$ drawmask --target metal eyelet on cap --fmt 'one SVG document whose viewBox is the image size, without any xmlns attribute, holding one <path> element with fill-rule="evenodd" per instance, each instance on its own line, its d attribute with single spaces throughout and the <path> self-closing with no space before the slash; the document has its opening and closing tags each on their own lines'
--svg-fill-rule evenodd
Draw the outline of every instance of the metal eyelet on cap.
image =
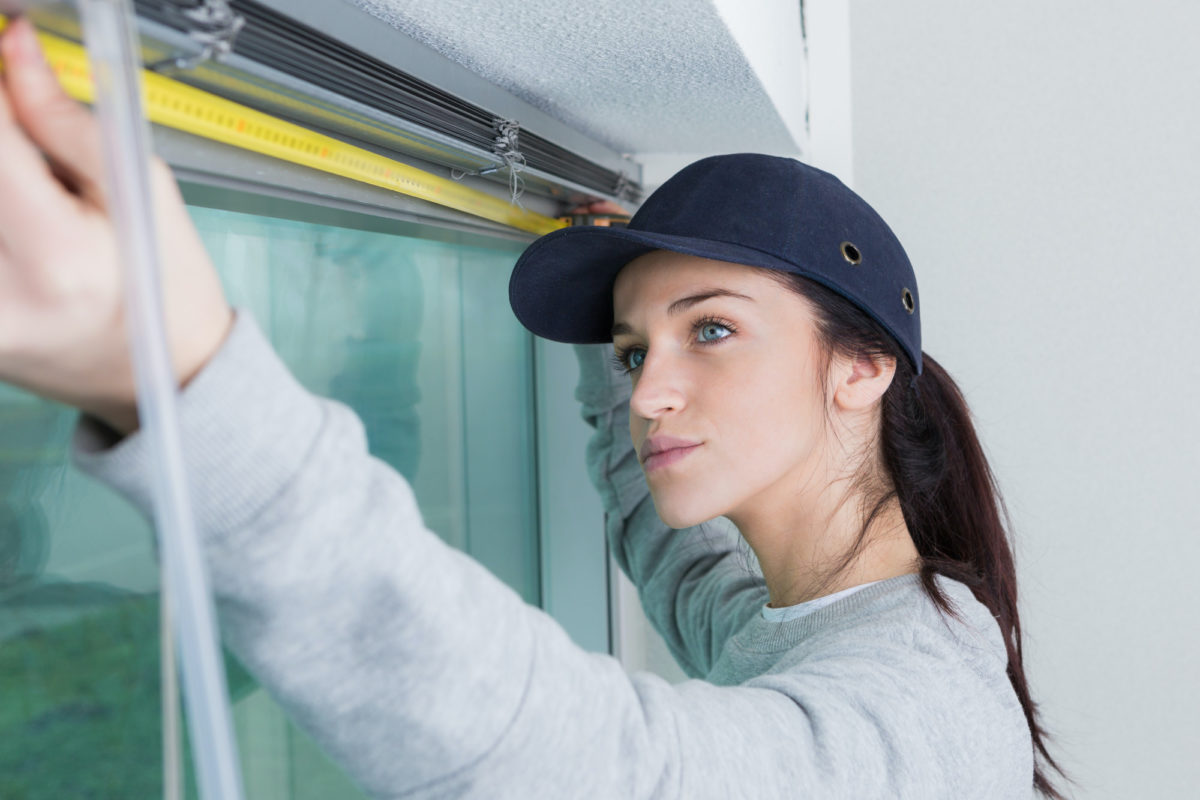
<svg viewBox="0 0 1200 800">
<path fill-rule="evenodd" d="M 852 243 L 848 241 L 844 241 L 841 245 L 841 251 L 844 258 L 850 263 L 856 265 L 862 262 L 862 255 L 860 250 Z"/>
<path fill-rule="evenodd" d="M 912 293 L 908 288 L 904 288 L 902 292 L 902 301 L 906 311 L 911 315 L 915 309 L 915 302 Z"/>
</svg>

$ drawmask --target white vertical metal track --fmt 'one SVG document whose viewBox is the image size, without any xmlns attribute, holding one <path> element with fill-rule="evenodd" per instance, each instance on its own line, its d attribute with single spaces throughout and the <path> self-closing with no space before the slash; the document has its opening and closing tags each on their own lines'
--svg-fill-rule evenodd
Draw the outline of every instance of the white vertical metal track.
<svg viewBox="0 0 1200 800">
<path fill-rule="evenodd" d="M 572 346 L 537 338 L 533 342 L 535 378 L 535 410 L 537 450 L 539 554 L 543 609 L 562 625 L 575 643 L 592 652 L 613 652 L 610 637 L 610 603 L 606 562 L 608 558 L 601 500 L 586 474 L 584 457 L 592 429 L 584 422 L 574 392 L 580 375 Z"/>
<path fill-rule="evenodd" d="M 119 249 L 125 268 L 125 307 L 136 381 L 140 424 L 151 451 L 154 482 L 154 514 L 170 618 L 176 623 L 185 699 L 200 796 L 206 800 L 241 800 L 242 788 L 223 664 L 218 642 L 215 612 L 190 505 L 176 409 L 177 388 L 167 343 L 161 293 L 159 250 L 149 175 L 150 137 L 141 102 L 139 49 L 129 0 L 80 0 L 80 11 L 95 88 L 95 109 L 101 126 L 109 207 L 117 230 Z"/>
<path fill-rule="evenodd" d="M 804 0 L 802 7 L 808 57 L 809 80 L 808 109 L 810 139 L 807 159 L 812 165 L 833 173 L 848 186 L 854 186 L 853 164 L 850 31 L 850 0 Z"/>
</svg>

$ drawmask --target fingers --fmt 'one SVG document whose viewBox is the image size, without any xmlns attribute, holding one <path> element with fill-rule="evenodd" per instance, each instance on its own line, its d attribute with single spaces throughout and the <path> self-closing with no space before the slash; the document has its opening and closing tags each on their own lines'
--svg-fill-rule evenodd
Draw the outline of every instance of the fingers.
<svg viewBox="0 0 1200 800">
<path fill-rule="evenodd" d="M 42 157 L 16 119 L 11 96 L 7 88 L 13 75 L 24 69 L 18 47 L 14 47 L 13 31 L 20 33 L 22 25 L 28 26 L 27 21 L 19 20 L 10 24 L 0 38 L 0 57 L 4 62 L 4 82 L 0 90 L 0 242 L 14 258 L 19 257 L 46 235 L 45 228 L 58 216 L 69 210 L 63 206 L 70 199 L 53 176 Z"/>
<path fill-rule="evenodd" d="M 567 213 L 576 214 L 597 214 L 620 215 L 630 215 L 628 211 L 619 205 L 610 201 L 604 200 L 599 200 L 593 202 L 577 206 Z"/>
<path fill-rule="evenodd" d="M 102 199 L 103 163 L 98 127 L 92 114 L 65 93 L 53 71 L 46 62 L 32 25 L 24 18 L 14 21 L 5 36 L 0 51 L 6 61 L 13 64 L 6 77 L 13 114 L 35 145 L 47 154 L 84 197 L 99 204 Z"/>
</svg>

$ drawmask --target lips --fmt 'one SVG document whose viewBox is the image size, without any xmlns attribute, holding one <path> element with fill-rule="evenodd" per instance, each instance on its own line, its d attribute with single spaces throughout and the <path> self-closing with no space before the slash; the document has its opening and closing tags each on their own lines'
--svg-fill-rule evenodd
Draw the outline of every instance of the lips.
<svg viewBox="0 0 1200 800">
<path fill-rule="evenodd" d="M 659 435 L 646 439 L 640 450 L 639 457 L 647 471 L 674 463 L 701 445 L 700 442 L 664 435 Z"/>
</svg>

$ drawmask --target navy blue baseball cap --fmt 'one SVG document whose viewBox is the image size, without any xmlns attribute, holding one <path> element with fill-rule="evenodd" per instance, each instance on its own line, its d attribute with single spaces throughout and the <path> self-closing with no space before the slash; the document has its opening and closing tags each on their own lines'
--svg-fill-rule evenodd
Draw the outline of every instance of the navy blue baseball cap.
<svg viewBox="0 0 1200 800">
<path fill-rule="evenodd" d="M 790 158 L 744 153 L 706 157 L 684 168 L 651 193 L 625 227 L 577 226 L 556 230 L 535 240 L 520 256 L 510 277 L 509 294 L 513 311 L 524 326 L 537 335 L 556 341 L 579 344 L 610 342 L 613 323 L 613 288 L 618 272 L 634 258 L 656 249 L 799 274 L 840 294 L 874 319 L 901 345 L 918 375 L 922 371 L 919 297 L 914 271 L 897 237 L 871 206 L 833 175 Z"/>
</svg>

